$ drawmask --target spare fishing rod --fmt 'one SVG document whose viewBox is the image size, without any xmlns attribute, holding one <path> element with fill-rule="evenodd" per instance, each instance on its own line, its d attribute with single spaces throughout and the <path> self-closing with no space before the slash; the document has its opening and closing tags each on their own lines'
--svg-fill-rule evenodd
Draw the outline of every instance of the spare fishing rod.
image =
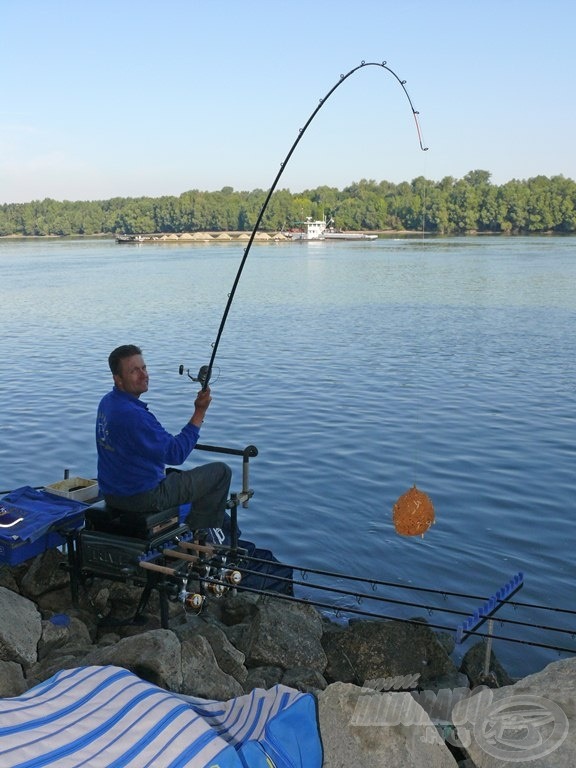
<svg viewBox="0 0 576 768">
<path fill-rule="evenodd" d="M 351 606 L 342 607 L 313 597 L 301 597 L 279 591 L 272 591 L 249 586 L 242 582 L 238 587 L 239 591 L 298 604 L 311 605 L 317 608 L 333 612 L 337 617 L 348 614 L 369 619 L 385 620 L 420 626 L 424 625 L 432 629 L 449 632 L 454 632 L 454 625 L 433 622 L 419 618 L 407 618 Z M 570 654 L 576 653 L 574 648 L 499 634 L 492 632 L 481 632 L 477 628 L 468 630 L 466 635 L 490 641 L 498 640 Z M 518 624 L 546 630 L 550 632 L 560 632 L 574 636 L 574 631 L 545 625 L 540 626 L 529 623 L 518 622 L 498 617 L 493 620 L 503 626 L 507 624 Z M 237 563 L 233 566 L 242 575 L 253 574 L 257 576 L 262 576 L 260 572 L 247 569 Z M 293 584 L 298 584 L 298 582 L 275 574 L 269 576 L 270 580 Z M 229 582 L 216 579 L 211 579 L 210 584 L 230 588 Z M 453 614 L 460 614 L 463 612 L 439 608 L 431 608 L 431 610 Z M 307 585 L 327 591 L 340 592 L 320 585 Z M 417 607 L 413 604 L 406 601 L 405 605 L 409 607 Z M 363 599 L 367 596 L 356 595 Z M 389 602 L 402 602 L 392 600 Z"/>
<path fill-rule="evenodd" d="M 491 628 L 487 634 L 479 631 L 484 623 L 493 619 L 503 627 L 531 628 L 575 638 L 576 630 L 533 620 L 528 621 L 496 615 L 498 611 L 506 606 L 514 609 L 525 608 L 566 614 L 569 618 L 576 616 L 576 611 L 521 602 L 514 597 L 523 585 L 523 573 L 518 573 L 510 581 L 488 598 L 479 595 L 367 578 L 344 573 L 304 567 L 282 563 L 291 572 L 291 576 L 283 576 L 277 573 L 268 577 L 273 581 L 288 588 L 271 591 L 265 588 L 250 587 L 244 583 L 244 577 L 262 577 L 262 571 L 257 566 L 275 567 L 276 561 L 252 555 L 235 549 L 240 558 L 235 561 L 234 554 L 228 565 L 237 569 L 242 581 L 241 589 L 256 594 L 312 605 L 342 615 L 348 614 L 362 616 L 372 619 L 389 620 L 418 624 L 423 620 L 417 618 L 409 619 L 377 611 L 378 604 L 387 604 L 425 610 L 429 616 L 440 614 L 439 621 L 449 621 L 449 616 L 460 617 L 458 626 L 426 621 L 430 628 L 448 631 L 456 631 L 456 640 L 459 644 L 470 636 L 495 640 L 501 640 L 573 654 L 576 649 L 554 643 L 529 640 L 494 633 Z M 449 596 L 482 603 L 472 609 L 464 610 L 445 605 L 373 594 L 379 585 L 394 589 L 397 595 L 400 590 L 413 590 L 427 595 L 441 596 L 445 601 Z M 306 588 L 308 592 L 320 592 L 334 598 L 351 598 L 359 607 L 366 600 L 377 605 L 368 610 L 350 605 L 339 605 L 309 594 L 302 596 L 293 595 L 294 586 Z M 372 593 L 365 593 L 353 588 L 337 587 L 310 581 L 307 575 L 328 576 L 333 579 L 371 586 Z M 212 552 L 232 554 L 232 550 L 227 545 L 210 545 Z M 293 572 L 300 572 L 301 578 L 295 578 Z"/>
<path fill-rule="evenodd" d="M 215 341 L 212 346 L 212 351 L 209 363 L 201 368 L 197 377 L 189 376 L 192 380 L 200 382 L 203 391 L 208 387 L 221 338 L 249 252 L 271 198 L 284 171 L 297 146 L 308 128 L 320 110 L 332 94 L 350 77 L 358 71 L 370 66 L 376 66 L 389 72 L 401 86 L 410 106 L 416 127 L 420 149 L 426 152 L 428 148 L 424 144 L 418 118 L 418 112 L 415 108 L 405 85 L 406 81 L 401 79 L 385 62 L 367 62 L 363 61 L 344 75 L 340 75 L 340 79 L 326 94 L 319 102 L 294 141 L 279 170 L 269 190 L 254 226 L 247 244 L 225 307 Z M 181 366 L 180 374 L 185 370 Z"/>
<path fill-rule="evenodd" d="M 391 597 L 377 594 L 366 594 L 343 588 L 311 582 L 305 579 L 300 579 L 285 577 L 275 574 L 272 578 L 286 584 L 305 587 L 310 590 L 319 590 L 338 596 L 352 597 L 358 602 L 365 600 L 404 606 L 426 610 L 429 613 L 438 612 L 460 616 L 468 616 L 470 611 Z M 499 618 L 500 623 L 521 626 L 527 626 L 538 629 L 554 630 L 564 634 L 574 636 L 576 631 L 572 629 L 556 628 L 546 625 L 540 625 L 533 622 L 527 622 L 514 619 Z M 258 576 L 262 572 L 246 568 L 243 564 L 238 567 L 246 574 Z M 371 579 L 357 579 L 362 583 L 372 585 Z M 457 596 L 468 598 L 473 598 L 473 596 L 457 593 L 451 593 Z M 256 559 L 246 555 L 241 559 L 249 562 Z M 404 585 L 391 583 L 390 586 L 401 589 Z M 426 588 L 414 587 L 420 591 L 425 592 L 433 591 Z M 511 606 L 517 607 L 522 604 L 510 601 Z M 259 562 L 273 565 L 272 561 L 259 560 Z M 573 610 L 566 613 L 574 614 Z M 290 567 L 283 563 L 284 567 Z"/>
</svg>

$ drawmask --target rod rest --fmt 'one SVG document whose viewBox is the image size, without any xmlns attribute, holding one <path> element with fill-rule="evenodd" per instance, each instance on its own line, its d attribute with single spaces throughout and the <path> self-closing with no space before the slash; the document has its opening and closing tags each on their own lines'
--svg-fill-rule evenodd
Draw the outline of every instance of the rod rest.
<svg viewBox="0 0 576 768">
<path fill-rule="evenodd" d="M 179 524 L 179 507 L 159 511 L 141 512 L 129 512 L 112 507 L 103 500 L 85 509 L 85 530 L 94 531 L 140 539 L 151 540 L 162 534 L 178 528 Z"/>
</svg>

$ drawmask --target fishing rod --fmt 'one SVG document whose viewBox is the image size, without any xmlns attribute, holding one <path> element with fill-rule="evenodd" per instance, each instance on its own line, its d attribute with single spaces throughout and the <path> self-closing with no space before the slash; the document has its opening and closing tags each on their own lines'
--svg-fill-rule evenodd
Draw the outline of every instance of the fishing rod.
<svg viewBox="0 0 576 768">
<path fill-rule="evenodd" d="M 409 585 L 282 563 L 289 575 L 277 572 L 278 561 L 249 554 L 242 546 L 184 541 L 180 541 L 176 548 L 172 545 L 151 551 L 140 558 L 139 566 L 182 581 L 182 585 L 176 598 L 198 613 L 209 595 L 220 597 L 231 589 L 235 589 L 291 602 L 307 604 L 345 616 L 362 616 L 370 619 L 389 620 L 412 624 L 422 624 L 422 618 L 407 618 L 385 612 L 378 607 L 383 604 L 425 610 L 433 620 L 425 619 L 431 629 L 456 632 L 456 643 L 460 644 L 471 636 L 484 638 L 489 642 L 499 640 L 572 654 L 576 648 L 560 644 L 562 636 L 575 640 L 576 629 L 544 623 L 545 619 L 529 621 L 501 616 L 499 612 L 507 606 L 515 610 L 523 606 L 547 611 L 547 607 L 518 602 L 514 597 L 524 584 L 523 573 L 518 573 L 488 598 L 462 592 L 441 590 L 421 586 Z M 475 601 L 476 605 L 468 610 L 398 596 L 403 589 L 416 590 L 424 594 L 448 596 Z M 559 639 L 546 642 L 493 632 L 492 621 L 509 630 L 527 628 L 555 634 Z M 317 576 L 328 575 L 332 580 L 352 582 L 350 588 L 309 581 L 307 575 Z M 379 584 L 388 587 L 386 596 L 372 594 Z M 571 618 L 576 616 L 575 610 L 551 608 L 552 611 L 561 611 Z M 372 593 L 359 591 L 358 583 L 371 587 Z M 294 594 L 294 587 L 306 588 L 306 595 Z M 250 584 L 250 577 L 263 582 L 259 587 Z M 488 633 L 479 631 L 488 622 Z M 344 598 L 349 598 L 348 604 L 336 603 Z M 302 578 L 295 578 L 294 571 L 299 571 Z M 191 586 L 197 578 L 198 588 Z M 361 607 L 364 602 L 369 603 L 368 608 Z"/>
<path fill-rule="evenodd" d="M 295 603 L 306 604 L 332 611 L 337 614 L 350 614 L 371 619 L 387 620 L 422 626 L 424 620 L 416 618 L 405 618 L 387 614 L 370 611 L 360 608 L 351 607 L 339 608 L 331 603 L 306 597 L 299 597 L 279 592 L 259 589 L 242 584 L 239 589 L 251 593 Z M 535 641 L 488 632 L 481 632 L 476 629 L 472 629 L 466 634 L 488 640 L 500 640 L 522 645 L 556 651 L 562 653 L 574 654 L 576 650 L 574 647 L 567 647 L 554 644 Z M 426 622 L 426 626 L 443 631 L 454 632 L 454 625 Z M 550 626 L 537 627 L 553 632 L 564 632 L 574 637 L 574 630 L 564 630 Z M 508 623 L 505 619 L 498 617 L 496 621 L 501 624 Z M 247 572 L 240 565 L 238 570 L 243 573 Z M 282 578 L 275 575 L 271 579 L 277 580 Z M 405 603 L 409 608 L 414 606 L 410 603 Z M 535 625 L 527 624 L 534 627 Z"/>
<path fill-rule="evenodd" d="M 282 583 L 328 593 L 332 595 L 352 598 L 359 604 L 366 600 L 426 610 L 429 614 L 438 613 L 460 616 L 469 616 L 471 611 L 373 594 L 377 585 L 385 586 L 398 591 L 404 589 L 430 594 L 441 595 L 444 599 L 448 596 L 475 601 L 486 601 L 485 597 L 467 593 L 400 584 L 394 582 L 377 580 L 317 569 L 282 564 L 286 567 L 301 572 L 302 578 L 287 577 L 276 574 L 271 578 Z M 567 635 L 573 639 L 576 635 L 576 630 L 530 621 L 525 621 L 498 616 L 497 620 L 502 626 L 506 625 L 536 629 Z M 311 582 L 304 578 L 304 574 L 325 575 L 338 580 L 356 582 L 371 586 L 372 594 L 367 594 L 348 589 Z M 400 620 L 417 623 L 418 620 L 401 619 L 397 617 L 372 612 L 360 611 L 350 606 L 338 606 L 327 603 L 320 603 L 322 607 L 345 613 L 350 612 L 383 619 Z M 262 573 L 249 567 L 251 564 L 273 566 L 273 561 L 244 554 L 239 569 L 243 574 L 258 576 Z M 507 597 L 505 602 L 516 610 L 521 607 L 563 613 L 571 617 L 576 616 L 576 611 L 521 602 Z M 527 644 L 574 653 L 576 648 L 565 648 L 560 646 L 521 641 Z M 440 629 L 453 630 L 454 626 L 430 625 Z M 506 639 L 515 642 L 521 642 L 508 637 L 490 635 L 496 639 Z M 317 605 L 317 601 L 307 598 L 294 598 Z M 465 633 L 483 636 L 474 629 Z M 505 604 L 502 600 L 500 608 Z"/>
<path fill-rule="evenodd" d="M 257 595 L 294 603 L 310 605 L 333 612 L 338 616 L 359 616 L 369 619 L 385 620 L 421 626 L 424 620 L 418 617 L 409 618 L 360 607 L 365 600 L 379 601 L 414 608 L 425 608 L 429 614 L 446 614 L 435 621 L 425 620 L 428 628 L 451 632 L 457 629 L 456 643 L 460 643 L 471 636 L 482 638 L 490 642 L 498 640 L 570 654 L 574 654 L 576 649 L 555 643 L 539 641 L 497 633 L 490 627 L 487 633 L 479 631 L 482 625 L 493 618 L 500 626 L 527 627 L 567 635 L 574 640 L 576 630 L 559 627 L 493 616 L 497 610 L 507 605 L 516 608 L 520 604 L 509 600 L 522 585 L 521 581 L 514 580 L 515 588 L 508 594 L 502 595 L 492 613 L 479 615 L 462 634 L 458 631 L 462 625 L 449 624 L 449 616 L 471 615 L 464 611 L 446 607 L 422 604 L 412 601 L 380 596 L 368 595 L 343 589 L 296 579 L 292 576 L 283 576 L 278 573 L 266 573 L 250 568 L 250 564 L 266 564 L 272 567 L 278 562 L 250 556 L 242 551 L 223 546 L 189 543 L 181 545 L 188 551 L 182 554 L 166 548 L 163 553 L 169 563 L 171 558 L 176 558 L 180 566 L 184 565 L 180 559 L 194 562 L 200 591 L 188 591 L 188 583 L 177 599 L 182 599 L 187 607 L 198 613 L 202 610 L 207 595 L 221 597 L 231 589 L 235 589 Z M 301 586 L 338 596 L 346 596 L 354 599 L 358 607 L 351 605 L 340 606 L 319 597 L 295 595 L 293 591 L 293 586 Z M 155 565 L 159 553 L 153 553 L 144 557 L 139 565 L 169 575 L 182 577 L 182 572 L 172 565 Z M 258 587 L 245 583 L 244 579 L 252 576 L 260 579 L 265 578 L 276 586 Z M 415 587 L 424 592 L 438 591 L 422 587 Z M 368 579 L 354 577 L 357 581 L 372 582 Z M 451 593 L 464 597 L 475 597 L 462 593 Z M 401 590 L 404 585 L 388 583 Z M 315 574 L 315 569 L 301 569 Z M 574 615 L 575 611 L 566 610 L 565 612 Z M 545 610 L 546 606 L 534 606 Z M 345 573 L 342 578 L 350 578 Z M 282 584 L 288 591 L 281 589 Z"/>
<path fill-rule="evenodd" d="M 201 367 L 197 377 L 194 377 L 188 372 L 189 378 L 200 383 L 203 390 L 208 387 L 221 338 L 248 255 L 271 198 L 284 171 L 297 146 L 308 128 L 320 110 L 333 93 L 349 78 L 355 73 L 370 66 L 375 66 L 385 70 L 391 74 L 400 85 L 408 101 L 415 122 L 420 149 L 426 152 L 428 148 L 424 144 L 417 111 L 406 88 L 406 81 L 401 79 L 388 65 L 386 61 L 380 62 L 362 62 L 345 74 L 341 74 L 339 80 L 326 94 L 319 102 L 304 125 L 300 130 L 297 137 L 286 156 L 269 190 L 254 226 L 247 244 L 225 307 L 216 338 L 212 346 L 212 351 L 209 363 Z M 184 367 L 180 365 L 180 374 L 184 373 Z"/>
<path fill-rule="evenodd" d="M 456 632 L 456 643 L 460 644 L 470 637 L 484 638 L 488 642 L 500 640 L 574 655 L 576 648 L 552 643 L 495 633 L 490 623 L 487 633 L 479 631 L 485 622 L 497 621 L 501 627 L 525 627 L 576 637 L 574 629 L 496 616 L 497 612 L 506 605 L 516 608 L 523 603 L 512 602 L 512 597 L 523 585 L 523 574 L 518 574 L 505 586 L 472 613 L 440 605 L 431 605 L 386 596 L 365 594 L 333 586 L 315 583 L 274 572 L 277 561 L 248 555 L 244 550 L 224 545 L 204 545 L 194 542 L 179 542 L 183 551 L 176 551 L 171 547 L 142 556 L 140 564 L 143 568 L 182 580 L 182 588 L 172 597 L 199 614 L 208 595 L 221 597 L 231 589 L 280 600 L 313 606 L 330 611 L 340 616 L 361 616 L 365 618 L 400 622 L 406 624 L 422 625 L 423 619 L 418 617 L 407 618 L 378 610 L 360 607 L 365 600 L 426 610 L 429 616 L 440 614 L 436 620 L 425 619 L 426 626 L 447 632 Z M 295 585 L 336 596 L 354 598 L 356 605 L 338 605 L 321 597 L 293 594 Z M 253 587 L 244 581 L 252 576 L 271 583 Z M 373 580 L 339 574 L 341 578 L 373 584 Z M 449 623 L 451 616 L 469 617 L 457 626 Z M 199 584 L 198 589 L 190 589 L 189 579 L 193 572 Z M 400 590 L 406 585 L 389 582 L 380 582 Z M 312 568 L 299 568 L 303 572 L 314 574 L 321 572 Z M 477 599 L 462 592 L 451 592 L 455 596 Z M 267 571 L 255 570 L 256 565 L 266 565 L 271 568 Z M 411 587 L 424 592 L 440 592 L 424 587 Z M 163 565 L 156 562 L 161 556 L 166 558 Z M 565 610 L 567 614 L 576 615 L 576 611 Z M 547 606 L 533 606 L 545 610 Z"/>
</svg>

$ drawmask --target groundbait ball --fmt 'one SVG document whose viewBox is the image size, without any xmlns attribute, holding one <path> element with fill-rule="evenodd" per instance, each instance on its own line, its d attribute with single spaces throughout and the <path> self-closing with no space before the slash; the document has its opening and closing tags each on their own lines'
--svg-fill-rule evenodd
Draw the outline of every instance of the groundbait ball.
<svg viewBox="0 0 576 768">
<path fill-rule="evenodd" d="M 393 507 L 393 520 L 395 529 L 398 534 L 408 536 L 423 535 L 435 521 L 435 517 L 433 503 L 427 494 L 421 491 L 414 486 L 399 497 Z"/>
</svg>

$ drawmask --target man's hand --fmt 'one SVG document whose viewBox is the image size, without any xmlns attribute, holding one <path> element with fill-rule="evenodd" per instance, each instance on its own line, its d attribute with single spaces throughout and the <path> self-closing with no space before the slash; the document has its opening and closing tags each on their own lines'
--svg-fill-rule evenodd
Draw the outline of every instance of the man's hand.
<svg viewBox="0 0 576 768">
<path fill-rule="evenodd" d="M 200 390 L 195 400 L 194 405 L 195 408 L 194 413 L 190 421 L 194 426 L 200 427 L 204 419 L 207 410 L 212 400 L 209 386 L 204 390 Z"/>
</svg>

